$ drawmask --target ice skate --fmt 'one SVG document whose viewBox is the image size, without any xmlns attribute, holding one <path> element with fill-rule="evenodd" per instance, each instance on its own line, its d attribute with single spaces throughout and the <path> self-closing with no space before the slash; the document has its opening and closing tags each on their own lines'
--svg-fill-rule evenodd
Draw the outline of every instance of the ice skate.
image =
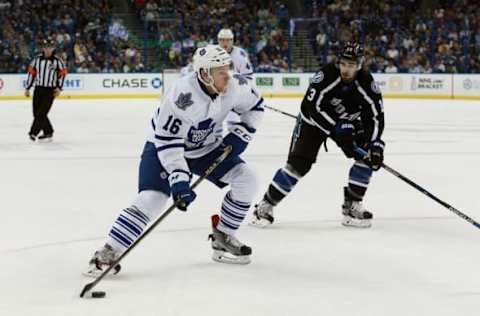
<svg viewBox="0 0 480 316">
<path fill-rule="evenodd" d="M 216 228 L 221 218 L 217 215 L 212 215 L 212 234 L 209 235 L 209 239 L 211 239 L 213 251 L 212 260 L 219 262 L 233 264 L 250 264 L 250 255 L 252 252 L 251 248 L 241 243 L 236 237 L 227 234 L 221 231 Z"/>
<path fill-rule="evenodd" d="M 38 142 L 45 143 L 52 142 L 53 140 L 53 134 L 43 134 L 38 137 Z"/>
<path fill-rule="evenodd" d="M 83 273 L 84 275 L 95 278 L 102 274 L 104 270 L 108 268 L 121 254 L 117 252 L 109 245 L 105 244 L 101 249 L 95 252 L 93 257 L 89 262 L 89 266 L 88 270 Z M 120 273 L 121 267 L 118 263 L 112 270 L 111 274 L 115 274 Z"/>
<path fill-rule="evenodd" d="M 352 199 L 345 188 L 345 198 L 344 202 L 342 206 L 342 212 L 344 216 L 342 221 L 342 225 L 351 227 L 366 228 L 371 227 L 371 219 L 373 218 L 373 214 L 364 208 L 361 202 L 356 200 Z"/>
<path fill-rule="evenodd" d="M 274 223 L 273 210 L 273 205 L 268 202 L 267 200 L 263 199 L 259 202 L 259 203 L 255 205 L 255 209 L 253 215 L 254 215 L 252 219 L 249 224 L 254 227 L 263 228 L 269 226 Z"/>
</svg>

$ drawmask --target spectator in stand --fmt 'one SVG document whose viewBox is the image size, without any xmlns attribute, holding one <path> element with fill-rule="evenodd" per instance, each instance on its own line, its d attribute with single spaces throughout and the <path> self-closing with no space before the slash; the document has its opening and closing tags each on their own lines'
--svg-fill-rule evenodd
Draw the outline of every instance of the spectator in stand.
<svg viewBox="0 0 480 316">
<path fill-rule="evenodd" d="M 388 62 L 388 66 L 386 67 L 384 72 L 387 73 L 398 73 L 398 69 L 395 65 L 393 60 L 390 59 Z"/>
<path fill-rule="evenodd" d="M 37 53 L 33 38 L 42 38 L 51 37 L 55 42 L 57 55 L 66 62 L 70 72 L 76 72 L 79 68 L 81 72 L 95 72 L 110 68 L 120 70 L 124 64 L 132 62 L 126 55 L 122 55 L 123 51 L 133 45 L 124 34 L 110 33 L 111 23 L 119 23 L 111 19 L 112 14 L 109 0 L 86 0 L 82 1 L 72 0 L 24 1 L 2 0 L 6 5 L 0 5 L 0 18 L 2 25 L 0 32 L 0 73 L 17 72 L 25 72 L 29 60 Z M 108 57 L 112 57 L 122 56 L 120 62 L 122 66 L 114 68 L 107 64 Z M 134 63 L 142 59 L 138 50 Z"/>
<path fill-rule="evenodd" d="M 206 0 L 202 1 L 186 0 L 178 2 L 159 0 L 147 0 L 144 5 L 133 0 L 132 7 L 136 9 L 138 16 L 143 23 L 150 25 L 145 16 L 154 8 L 160 19 L 154 23 L 158 40 L 158 49 L 155 55 L 160 58 L 167 69 L 186 65 L 189 56 L 194 49 L 209 44 L 214 44 L 217 33 L 224 25 L 232 25 L 232 30 L 236 35 L 234 45 L 243 47 L 250 55 L 252 64 L 257 65 L 260 58 L 269 41 L 277 48 L 275 56 L 263 58 L 262 65 L 271 68 L 283 71 L 288 69 L 287 61 L 288 57 L 288 40 L 285 34 L 289 16 L 285 0 L 279 1 L 258 1 L 254 0 L 234 1 L 224 1 Z M 176 22 L 171 22 L 172 16 Z"/>
<path fill-rule="evenodd" d="M 420 0 L 401 1 L 397 0 L 374 0 L 368 1 L 368 8 L 362 1 L 327 0 L 313 0 L 305 2 L 307 6 L 306 11 L 320 20 L 312 21 L 312 29 L 319 30 L 310 34 L 312 47 L 322 64 L 331 57 L 330 51 L 336 52 L 335 45 L 338 39 L 350 32 L 352 37 L 361 40 L 367 45 L 365 54 L 375 57 L 375 61 L 366 63 L 370 70 L 380 72 L 384 71 L 378 60 L 378 56 L 388 59 L 392 59 L 397 66 L 399 72 L 443 72 L 447 71 L 479 72 L 480 38 L 480 21 L 477 17 L 480 11 L 476 0 L 433 1 L 429 4 L 434 10 L 423 10 Z M 424 58 L 418 58 L 417 54 L 421 54 Z M 326 41 L 323 45 L 317 44 Z"/>
</svg>

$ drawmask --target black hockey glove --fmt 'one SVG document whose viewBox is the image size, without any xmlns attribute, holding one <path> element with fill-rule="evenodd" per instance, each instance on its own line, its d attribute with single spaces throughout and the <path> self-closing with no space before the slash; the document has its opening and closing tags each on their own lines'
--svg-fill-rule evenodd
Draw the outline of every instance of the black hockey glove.
<svg viewBox="0 0 480 316">
<path fill-rule="evenodd" d="M 354 133 L 355 129 L 353 124 L 349 121 L 341 120 L 337 122 L 332 131 L 331 138 L 335 141 L 337 145 L 341 148 L 348 158 L 352 158 L 354 155 Z"/>
<path fill-rule="evenodd" d="M 384 151 L 385 143 L 381 140 L 377 140 L 370 143 L 368 149 L 368 154 L 366 158 L 366 161 L 372 169 L 376 171 L 380 169 L 383 163 L 384 157 Z"/>
</svg>

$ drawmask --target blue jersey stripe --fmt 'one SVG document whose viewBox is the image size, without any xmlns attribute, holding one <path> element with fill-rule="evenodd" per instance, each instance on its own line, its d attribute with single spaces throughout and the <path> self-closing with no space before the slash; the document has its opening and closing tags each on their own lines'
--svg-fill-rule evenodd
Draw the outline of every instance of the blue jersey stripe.
<svg viewBox="0 0 480 316">
<path fill-rule="evenodd" d="M 168 141 L 176 140 L 180 140 L 183 138 L 179 137 L 167 136 L 162 136 L 155 134 L 155 138 L 159 140 Z"/>
<path fill-rule="evenodd" d="M 144 220 L 142 216 L 139 214 L 138 214 L 133 210 L 129 208 L 127 208 L 123 210 L 134 218 L 141 222 L 145 227 L 148 224 L 148 220 Z"/>
<path fill-rule="evenodd" d="M 222 216 L 221 221 L 221 223 L 227 227 L 231 229 L 235 230 L 239 228 L 239 224 L 238 226 L 235 226 L 225 221 L 225 220 Z"/>
<path fill-rule="evenodd" d="M 131 219 L 127 217 L 122 214 L 120 214 L 117 220 L 121 220 L 121 222 L 128 223 L 129 226 L 133 226 L 133 230 L 134 229 L 138 231 L 140 232 L 144 229 L 141 226 L 136 223 Z"/>
<path fill-rule="evenodd" d="M 231 196 L 231 192 L 228 192 L 227 196 L 226 194 L 226 199 L 233 203 L 232 204 L 236 205 L 241 208 L 248 208 L 250 207 L 250 203 L 247 203 L 233 200 Z"/>
<path fill-rule="evenodd" d="M 110 232 L 110 236 L 126 247 L 128 248 L 132 243 L 133 241 L 130 240 L 130 239 L 115 228 L 113 227 L 111 231 Z"/>
<path fill-rule="evenodd" d="M 173 148 L 185 147 L 185 144 L 181 143 L 183 144 L 170 144 L 158 147 L 156 148 L 157 152 Z"/>
<path fill-rule="evenodd" d="M 228 210 L 228 209 L 225 205 L 221 207 L 222 211 L 222 214 L 224 214 L 228 216 L 237 221 L 241 221 L 243 220 L 245 216 L 239 216 Z"/>
<path fill-rule="evenodd" d="M 150 220 L 148 216 L 137 208 L 138 207 L 133 206 L 129 208 L 126 208 L 131 211 L 137 215 L 141 217 L 147 222 L 151 221 Z"/>
<path fill-rule="evenodd" d="M 141 229 L 131 221 L 129 221 L 125 218 L 121 216 L 117 219 L 116 223 L 120 224 L 126 228 L 129 232 L 136 236 L 140 235 L 142 231 Z"/>
<path fill-rule="evenodd" d="M 249 110 L 252 111 L 264 111 L 264 108 L 262 107 L 264 100 L 263 98 L 259 98 L 261 99 Z"/>
</svg>

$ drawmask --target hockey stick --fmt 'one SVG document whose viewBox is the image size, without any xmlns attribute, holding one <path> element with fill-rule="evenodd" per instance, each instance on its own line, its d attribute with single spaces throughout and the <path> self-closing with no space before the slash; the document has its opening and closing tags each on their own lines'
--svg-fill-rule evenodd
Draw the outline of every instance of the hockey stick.
<svg viewBox="0 0 480 316">
<path fill-rule="evenodd" d="M 273 107 L 266 105 L 265 104 L 265 108 L 269 109 L 273 111 L 277 112 L 290 117 L 295 119 L 298 117 L 294 115 L 283 111 Z"/>
<path fill-rule="evenodd" d="M 382 167 L 387 171 L 416 189 L 440 204 L 449 210 L 465 220 L 480 229 L 480 224 L 476 221 L 451 205 L 436 196 L 416 183 L 389 166 L 382 162 Z M 358 154 L 362 157 L 363 161 L 367 155 L 367 152 L 357 146 L 354 150 Z"/>
<path fill-rule="evenodd" d="M 80 294 L 81 299 L 88 292 L 94 288 L 115 266 L 119 264 L 122 259 L 144 238 L 166 217 L 176 208 L 178 202 L 174 202 L 167 210 L 163 212 L 161 216 L 156 219 L 139 237 L 139 238 L 134 241 L 119 258 L 117 258 L 113 264 L 109 266 L 106 270 L 93 281 L 85 285 Z M 193 190 L 218 167 L 219 164 L 225 160 L 232 150 L 232 146 L 226 146 L 222 154 L 218 157 L 215 160 L 206 170 L 203 175 L 194 182 L 190 188 Z"/>
<path fill-rule="evenodd" d="M 449 210 L 473 225 L 480 229 L 480 223 L 479 223 L 470 217 L 446 202 L 440 199 L 436 196 L 416 183 L 389 166 L 382 162 L 382 168 L 383 168 L 390 173 L 405 182 L 419 191 L 429 197 Z M 361 159 L 364 160 L 368 153 L 359 147 L 355 147 L 354 150 L 358 154 L 359 154 Z M 266 105 L 265 107 L 269 109 L 280 113 L 295 119 L 297 117 L 291 114 Z"/>
</svg>

